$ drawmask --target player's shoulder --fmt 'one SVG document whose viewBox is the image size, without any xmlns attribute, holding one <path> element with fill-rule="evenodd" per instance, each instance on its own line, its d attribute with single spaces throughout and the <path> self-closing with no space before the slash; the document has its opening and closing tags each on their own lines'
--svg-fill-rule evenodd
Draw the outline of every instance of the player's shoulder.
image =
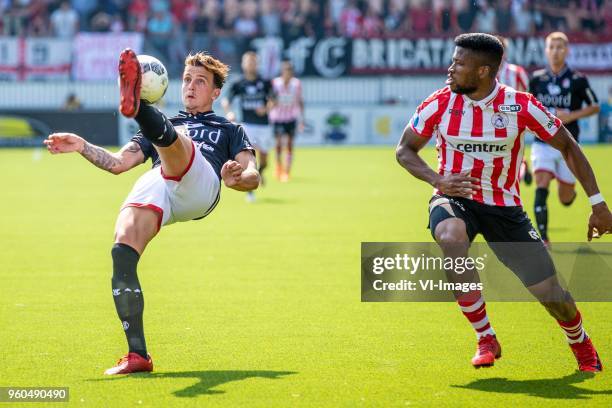
<svg viewBox="0 0 612 408">
<path fill-rule="evenodd" d="M 546 81 L 550 79 L 550 77 L 548 71 L 545 69 L 541 69 L 534 71 L 532 75 L 532 79 L 535 80 Z"/>
<path fill-rule="evenodd" d="M 568 69 L 568 74 L 571 78 L 572 80 L 577 81 L 588 81 L 587 76 L 583 73 L 579 71 L 569 68 Z"/>
<path fill-rule="evenodd" d="M 427 97 L 423 102 L 424 103 L 429 103 L 434 101 L 435 100 L 441 101 L 449 99 L 452 93 L 451 89 L 450 91 L 450 86 L 446 86 L 443 88 L 441 88 L 437 90 Z"/>
</svg>

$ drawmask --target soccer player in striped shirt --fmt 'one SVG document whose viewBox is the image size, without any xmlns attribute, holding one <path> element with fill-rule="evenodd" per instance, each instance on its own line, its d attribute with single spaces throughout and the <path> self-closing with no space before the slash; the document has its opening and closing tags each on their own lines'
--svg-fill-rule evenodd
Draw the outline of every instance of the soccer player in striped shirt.
<svg viewBox="0 0 612 408">
<path fill-rule="evenodd" d="M 272 108 L 269 115 L 270 120 L 273 124 L 276 143 L 276 174 L 279 179 L 284 182 L 288 182 L 293 158 L 293 146 L 296 129 L 302 132 L 303 126 L 304 103 L 302 96 L 302 90 L 301 81 L 295 77 L 292 65 L 289 61 L 283 61 L 281 69 L 281 76 L 272 80 L 272 89 L 274 97 L 271 104 Z M 283 144 L 286 146 L 287 152 L 285 164 L 283 164 L 282 157 Z"/>
<path fill-rule="evenodd" d="M 504 53 L 502 60 L 497 76 L 497 80 L 502 84 L 511 87 L 518 91 L 523 92 L 528 91 L 529 77 L 527 71 L 520 65 L 509 63 L 506 58 L 507 56 L 508 40 L 504 37 L 500 35 L 496 35 L 504 47 Z M 521 164 L 520 173 L 520 179 L 525 181 L 525 185 L 531 185 L 533 178 L 528 166 L 527 160 L 523 159 Z"/>
<path fill-rule="evenodd" d="M 435 92 L 420 105 L 403 134 L 397 148 L 397 161 L 414 176 L 432 185 L 436 190 L 431 200 L 429 225 L 432 235 L 447 257 L 465 257 L 476 234 L 481 233 L 495 253 L 515 274 L 556 320 L 565 334 L 581 371 L 602 371 L 601 361 L 590 339 L 583 328 L 581 315 L 570 294 L 560 286 L 551 257 L 523 209 L 519 192 L 518 169 L 523 150 L 523 134 L 528 129 L 563 154 L 589 197 L 593 208 L 588 225 L 588 239 L 609 233 L 612 228 L 612 215 L 600 192 L 593 172 L 584 154 L 559 119 L 553 116 L 531 95 L 500 85 L 496 77 L 503 53 L 503 45 L 492 35 L 477 33 L 459 35 L 454 41 L 456 46 L 445 87 Z M 471 364 L 477 368 L 492 365 L 501 355 L 501 348 L 486 312 L 484 299 L 478 290 L 466 294 L 454 293 L 462 311 L 475 329 L 479 346 Z M 431 169 L 417 153 L 436 134 L 439 166 L 438 173 Z M 506 253 L 508 242 L 531 244 L 512 245 L 514 253 Z M 460 280 L 464 278 L 449 271 L 449 279 Z"/>
</svg>

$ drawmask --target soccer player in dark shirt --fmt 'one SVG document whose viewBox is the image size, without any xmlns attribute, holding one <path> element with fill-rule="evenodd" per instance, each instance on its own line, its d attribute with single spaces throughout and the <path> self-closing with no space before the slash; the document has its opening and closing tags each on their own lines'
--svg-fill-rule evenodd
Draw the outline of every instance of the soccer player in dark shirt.
<svg viewBox="0 0 612 408">
<path fill-rule="evenodd" d="M 248 136 L 259 155 L 259 172 L 263 179 L 263 173 L 268 161 L 268 153 L 274 144 L 272 131 L 269 125 L 268 114 L 269 104 L 272 97 L 272 90 L 270 81 L 263 79 L 258 73 L 258 66 L 257 53 L 248 50 L 242 57 L 241 67 L 243 71 L 243 76 L 231 85 L 227 97 L 222 100 L 222 106 L 229 121 L 235 121 L 236 117 L 231 108 L 231 104 L 234 98 L 239 98 L 242 117 L 242 123 Z M 254 200 L 254 195 L 250 193 L 246 196 L 250 201 Z"/>
<path fill-rule="evenodd" d="M 579 131 L 578 119 L 598 113 L 600 109 L 598 101 L 585 76 L 567 66 L 566 61 L 569 43 L 566 34 L 559 32 L 554 32 L 547 36 L 545 49 L 548 67 L 534 73 L 529 85 L 529 90 L 548 110 L 559 118 L 577 142 L 579 138 Z M 547 200 L 549 192 L 549 186 L 552 179 L 557 178 L 559 200 L 563 205 L 568 206 L 572 204 L 577 194 L 575 188 L 575 178 L 560 152 L 542 141 L 536 137 L 532 149 L 531 157 L 535 176 L 536 186 L 534 209 L 537 226 L 541 236 L 545 243 L 549 246 Z"/>
<path fill-rule="evenodd" d="M 134 51 L 127 49 L 121 53 L 119 66 L 121 99 L 120 110 L 123 115 L 135 119 L 141 127 L 139 133 L 116 154 L 89 143 L 78 135 L 67 133 L 56 133 L 49 136 L 45 143 L 52 154 L 78 152 L 95 166 L 114 174 L 126 172 L 151 158 L 154 167 L 139 178 L 120 210 L 115 231 L 115 243 L 111 252 L 113 263 L 112 290 L 115 305 L 126 335 L 129 351 L 115 366 L 106 370 L 105 374 L 111 375 L 153 370 L 153 362 L 147 351 L 143 326 L 143 294 L 137 275 L 137 264 L 146 246 L 158 233 L 161 227 L 168 224 L 203 218 L 213 210 L 219 201 L 221 179 L 227 187 L 240 191 L 249 191 L 257 188 L 260 180 L 256 167 L 254 151 L 242 127 L 214 114 L 212 107 L 213 101 L 218 98 L 230 68 L 211 56 L 201 53 L 187 56 L 183 74 L 182 99 L 186 110 L 170 120 L 155 107 L 140 101 L 141 68 Z"/>
<path fill-rule="evenodd" d="M 429 227 L 433 237 L 443 250 L 445 257 L 466 259 L 471 241 L 481 233 L 494 252 L 515 274 L 556 320 L 564 333 L 581 371 L 602 371 L 602 364 L 590 339 L 583 328 L 581 316 L 572 297 L 560 284 L 551 258 L 522 208 L 518 186 L 518 165 L 521 159 L 524 133 L 528 130 L 535 132 L 564 156 L 589 197 L 593 208 L 588 225 L 588 239 L 608 233 L 612 228 L 612 215 L 599 191 L 593 171 L 582 151 L 567 129 L 531 95 L 499 84 L 495 79 L 503 55 L 503 46 L 494 36 L 480 33 L 459 35 L 455 40 L 456 46 L 445 87 L 435 92 L 419 106 L 410 123 L 405 129 L 397 148 L 397 161 L 415 177 L 432 185 L 436 191 L 429 204 Z M 455 292 L 458 305 L 477 333 L 478 347 L 472 363 L 475 368 L 491 366 L 501 355 L 501 348 L 487 314 L 484 299 L 479 290 L 467 293 Z M 435 171 L 417 154 L 435 134 L 437 138 L 439 169 Z M 448 271 L 449 279 L 458 280 L 464 279 L 463 275 Z M 478 279 L 478 273 L 474 270 L 472 276 Z"/>
</svg>

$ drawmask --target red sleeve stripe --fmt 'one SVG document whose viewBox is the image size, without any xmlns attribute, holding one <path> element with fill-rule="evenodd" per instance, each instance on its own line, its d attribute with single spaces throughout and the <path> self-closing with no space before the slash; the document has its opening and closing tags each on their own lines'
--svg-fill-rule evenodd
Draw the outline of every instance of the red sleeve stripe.
<svg viewBox="0 0 612 408">
<path fill-rule="evenodd" d="M 507 175 L 506 181 L 504 185 L 504 190 L 510 190 L 510 189 L 517 179 L 517 172 L 518 158 L 521 147 L 521 136 L 516 137 L 513 147 L 511 151 L 511 159 L 510 164 Z"/>
</svg>

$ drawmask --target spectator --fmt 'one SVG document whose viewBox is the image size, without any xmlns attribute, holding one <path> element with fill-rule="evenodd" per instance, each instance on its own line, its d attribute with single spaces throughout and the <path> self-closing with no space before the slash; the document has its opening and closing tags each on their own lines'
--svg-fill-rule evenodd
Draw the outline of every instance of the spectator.
<svg viewBox="0 0 612 408">
<path fill-rule="evenodd" d="M 533 17 L 532 12 L 529 8 L 528 0 L 513 0 L 511 7 L 512 13 L 515 33 L 524 35 L 533 32 L 534 29 L 533 24 Z"/>
<path fill-rule="evenodd" d="M 194 20 L 190 24 L 189 28 L 191 48 L 194 52 L 210 50 L 212 42 L 211 41 L 211 36 L 216 32 L 216 24 L 219 19 L 220 13 L 218 1 L 212 0 L 202 4 Z"/>
<path fill-rule="evenodd" d="M 171 7 L 172 13 L 177 24 L 187 27 L 195 18 L 198 11 L 197 12 L 196 2 L 192 0 L 171 0 Z"/>
<path fill-rule="evenodd" d="M 87 30 L 90 28 L 89 23 L 93 13 L 96 9 L 98 4 L 98 0 L 72 0 L 72 6 L 79 16 L 79 25 L 81 30 Z"/>
<path fill-rule="evenodd" d="M 300 3 L 300 12 L 304 20 L 304 32 L 306 36 L 320 38 L 324 36 L 326 31 L 325 24 L 325 10 L 320 6 L 319 2 L 308 0 L 302 0 Z"/>
<path fill-rule="evenodd" d="M 411 0 L 411 5 L 409 11 L 410 27 L 410 31 L 417 35 L 426 35 L 430 32 L 432 15 L 430 7 L 425 0 Z"/>
<path fill-rule="evenodd" d="M 132 31 L 142 32 L 146 31 L 149 9 L 149 2 L 146 0 L 133 0 L 130 4 L 128 10 L 128 28 Z"/>
<path fill-rule="evenodd" d="M 581 20 L 584 15 L 578 4 L 579 0 L 570 0 L 569 5 L 568 3 L 568 8 L 565 13 L 564 17 L 567 24 L 568 31 L 573 32 L 578 32 L 581 27 Z"/>
<path fill-rule="evenodd" d="M 124 31 L 125 29 L 125 25 L 122 17 L 120 13 L 116 13 L 115 15 L 111 17 L 111 23 L 110 21 L 109 31 L 115 33 L 119 33 Z"/>
<path fill-rule="evenodd" d="M 608 37 L 612 37 L 612 0 L 606 0 L 602 8 L 602 34 Z M 609 103 L 612 104 L 612 101 Z"/>
<path fill-rule="evenodd" d="M 34 17 L 28 26 L 28 31 L 27 35 L 31 37 L 46 37 L 50 36 L 50 29 L 46 18 L 41 14 Z"/>
<path fill-rule="evenodd" d="M 362 36 L 366 38 L 373 38 L 380 37 L 383 33 L 384 28 L 384 24 L 382 19 L 377 10 L 370 4 L 368 4 L 363 20 L 361 32 Z"/>
<path fill-rule="evenodd" d="M 475 2 L 468 0 L 456 0 L 454 6 L 456 14 L 458 29 L 464 32 L 468 32 L 472 30 L 472 29 L 478 8 Z"/>
<path fill-rule="evenodd" d="M 97 11 L 93 16 L 90 23 L 91 31 L 96 32 L 109 32 L 111 28 L 112 20 L 111 16 L 107 13 L 103 11 Z"/>
<path fill-rule="evenodd" d="M 384 20 L 385 33 L 392 34 L 400 31 L 401 28 L 404 24 L 407 19 L 407 17 L 405 12 L 406 8 L 406 0 L 391 0 L 388 4 L 388 11 Z"/>
<path fill-rule="evenodd" d="M 78 31 L 79 25 L 79 17 L 76 11 L 71 6 L 67 0 L 64 0 L 61 4 L 59 9 L 55 10 L 51 15 L 51 25 L 54 35 L 59 38 L 68 39 L 73 38 Z"/>
<path fill-rule="evenodd" d="M 505 35 L 509 33 L 512 29 L 512 21 L 511 0 L 497 0 L 495 7 L 495 20 L 497 25 L 495 31 Z"/>
<path fill-rule="evenodd" d="M 234 23 L 234 28 L 235 32 L 239 37 L 246 38 L 251 38 L 256 36 L 260 30 L 257 21 L 257 5 L 254 0 L 245 0 L 240 6 L 240 12 Z"/>
<path fill-rule="evenodd" d="M 149 21 L 147 25 L 147 37 L 146 37 L 148 44 L 152 49 L 154 54 L 159 55 L 161 60 L 168 60 L 169 56 L 169 47 L 173 32 L 174 23 L 171 15 L 168 10 L 162 7 L 158 7 Z"/>
<path fill-rule="evenodd" d="M 233 37 L 235 21 L 239 16 L 240 10 L 240 6 L 237 0 L 224 0 L 221 14 L 220 14 L 217 26 L 217 41 L 219 56 L 220 59 L 231 64 L 233 60 L 237 62 L 239 53 L 238 45 Z"/>
<path fill-rule="evenodd" d="M 356 37 L 359 33 L 362 22 L 362 13 L 358 8 L 355 0 L 349 0 L 348 4 L 345 7 L 342 11 L 340 17 L 340 34 L 347 37 Z"/>
<path fill-rule="evenodd" d="M 273 0 L 262 0 L 261 4 L 261 8 L 260 25 L 262 29 L 262 34 L 266 36 L 279 36 L 281 33 L 281 18 L 280 13 L 277 6 L 277 1 Z"/>
<path fill-rule="evenodd" d="M 598 31 L 601 27 L 603 21 L 600 16 L 601 11 L 602 2 L 595 0 L 580 0 L 581 15 L 582 17 L 581 26 L 583 30 L 587 31 L 587 33 L 594 33 Z"/>
<path fill-rule="evenodd" d="M 494 33 L 496 28 L 495 11 L 492 7 L 489 0 L 481 0 L 479 9 L 476 16 L 477 25 L 476 30 L 480 32 L 489 33 Z"/>
<path fill-rule="evenodd" d="M 11 35 L 20 36 L 25 35 L 25 30 L 29 16 L 29 12 L 28 7 L 30 3 L 30 0 L 13 0 L 9 5 L 7 12 L 3 16 L 4 35 L 11 36 Z"/>
<path fill-rule="evenodd" d="M 433 23 L 435 32 L 439 34 L 448 32 L 454 30 L 453 23 L 454 20 L 453 15 L 453 8 L 451 4 L 451 0 L 432 0 L 433 18 Z"/>
<path fill-rule="evenodd" d="M 281 29 L 282 36 L 287 42 L 297 38 L 305 35 L 305 22 L 306 16 L 300 13 L 300 8 L 296 0 L 290 3 L 289 8 L 282 14 Z"/>
<path fill-rule="evenodd" d="M 82 105 L 81 101 L 78 99 L 77 95 L 73 92 L 71 92 L 67 97 L 63 105 L 63 110 L 68 111 L 74 111 L 81 110 L 83 106 Z"/>
</svg>

